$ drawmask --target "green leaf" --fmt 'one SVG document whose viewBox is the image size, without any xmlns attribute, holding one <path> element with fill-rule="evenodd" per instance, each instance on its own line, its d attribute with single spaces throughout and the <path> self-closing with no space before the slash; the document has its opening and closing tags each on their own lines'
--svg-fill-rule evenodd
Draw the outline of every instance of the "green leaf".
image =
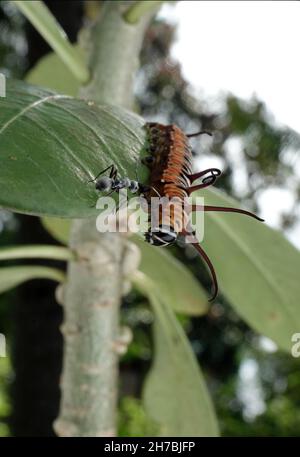
<svg viewBox="0 0 300 457">
<path fill-rule="evenodd" d="M 24 83 L 7 80 L 7 97 L 0 99 L 0 182 L 1 189 L 0 205 L 5 208 L 30 214 L 74 218 L 94 216 L 98 213 L 95 206 L 99 194 L 95 189 L 95 184 L 89 181 L 105 168 L 113 164 L 117 166 L 121 176 L 136 177 L 140 155 L 146 143 L 146 133 L 143 119 L 123 109 L 106 105 L 97 106 L 92 102 L 74 99 L 68 96 L 59 95 Z"/>
<path fill-rule="evenodd" d="M 38 61 L 36 65 L 27 74 L 26 81 L 31 84 L 46 87 L 60 93 L 70 95 L 75 97 L 78 93 L 80 88 L 80 84 L 69 69 L 55 53 L 49 53 Z M 82 50 L 78 46 L 74 46 L 77 51 L 82 53 Z"/>
<path fill-rule="evenodd" d="M 160 436 L 218 436 L 218 427 L 212 403 L 199 366 L 183 330 L 170 307 L 162 302 L 148 279 L 142 274 L 135 274 L 135 284 L 143 290 L 148 289 L 148 296 L 155 314 L 154 332 L 155 352 L 155 358 L 144 388 L 143 398 L 146 410 L 150 416 L 160 425 Z"/>
<path fill-rule="evenodd" d="M 34 279 L 50 279 L 59 282 L 64 282 L 65 276 L 63 272 L 59 270 L 53 268 L 41 266 L 29 266 L 24 266 L 8 267 L 0 268 L 0 293 L 2 293 L 17 286 L 26 281 Z"/>
<path fill-rule="evenodd" d="M 299 332 L 300 324 L 299 302 L 300 290 L 299 272 L 300 268 L 300 252 L 290 244 L 281 233 L 272 229 L 265 223 L 261 223 L 245 216 L 236 214 L 212 213 L 206 213 L 205 220 L 204 246 L 216 269 L 221 290 L 241 317 L 254 329 L 260 333 L 270 338 L 281 348 L 290 352 L 292 334 Z M 220 192 L 208 190 L 200 193 L 205 199 L 205 204 L 224 206 L 240 206 L 237 202 Z"/>
<path fill-rule="evenodd" d="M 182 263 L 177 260 L 167 251 L 160 248 L 154 247 L 135 236 L 133 240 L 137 245 L 141 251 L 142 255 L 142 259 L 139 268 L 146 276 L 152 280 L 159 295 L 164 302 L 171 304 L 173 309 L 178 312 L 190 315 L 201 315 L 207 312 L 208 308 L 207 295 L 199 283 L 192 274 Z"/>
<path fill-rule="evenodd" d="M 41 1 L 14 1 L 15 4 L 38 31 L 49 45 L 52 47 L 62 60 L 68 67 L 74 76 L 82 83 L 86 83 L 89 77 L 89 72 L 81 56 L 71 44 L 62 28 L 46 5 Z"/>
<path fill-rule="evenodd" d="M 70 235 L 71 225 L 71 220 L 65 219 L 56 218 L 48 217 L 42 217 L 41 221 L 45 229 L 50 233 L 53 238 L 59 241 L 63 244 L 68 244 Z"/>
<path fill-rule="evenodd" d="M 33 68 L 26 74 L 26 81 L 31 84 L 49 88 L 60 93 L 70 95 L 75 97 L 78 93 L 80 88 L 80 84 L 69 69 L 59 57 L 56 54 L 52 52 L 41 58 Z M 44 227 L 53 238 L 64 244 L 68 244 L 71 226 L 71 220 L 51 217 L 42 217 L 41 222 Z M 78 52 L 82 52 L 81 48 L 77 46 L 74 46 Z"/>
</svg>

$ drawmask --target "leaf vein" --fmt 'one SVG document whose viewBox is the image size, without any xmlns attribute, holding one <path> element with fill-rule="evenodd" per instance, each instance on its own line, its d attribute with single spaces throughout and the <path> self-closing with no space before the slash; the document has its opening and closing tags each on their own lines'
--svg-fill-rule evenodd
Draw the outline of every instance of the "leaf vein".
<svg viewBox="0 0 300 457">
<path fill-rule="evenodd" d="M 51 95 L 35 101 L 21 110 L 20 112 L 15 115 L 10 119 L 2 126 L 0 130 L 0 134 L 4 132 L 9 126 L 19 118 L 23 116 L 25 113 L 34 108 L 52 99 L 62 99 L 60 98 L 69 99 L 73 97 L 63 95 L 55 94 L 56 95 Z"/>
</svg>

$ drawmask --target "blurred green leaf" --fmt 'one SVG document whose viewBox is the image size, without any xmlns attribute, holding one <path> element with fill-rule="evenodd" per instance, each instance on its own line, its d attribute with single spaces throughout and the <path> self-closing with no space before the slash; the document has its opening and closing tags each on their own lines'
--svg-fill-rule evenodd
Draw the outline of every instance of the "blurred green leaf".
<svg viewBox="0 0 300 457">
<path fill-rule="evenodd" d="M 56 218 L 50 217 L 42 217 L 41 221 L 45 229 L 50 233 L 53 238 L 57 240 L 63 244 L 68 244 L 70 234 L 71 226 L 71 220 L 67 219 Z"/>
<path fill-rule="evenodd" d="M 9 421 L 9 417 L 11 413 L 11 404 L 9 396 L 9 392 L 10 382 L 13 376 L 10 360 L 9 354 L 5 357 L 0 357 L 0 437 L 5 437 L 10 435 L 10 433 L 8 425 Z"/>
<path fill-rule="evenodd" d="M 26 80 L 29 84 L 37 85 L 48 88 L 57 92 L 66 94 L 72 96 L 76 96 L 78 93 L 81 85 L 68 68 L 55 53 L 49 53 L 38 61 L 36 65 L 27 73 Z M 74 46 L 78 52 L 83 52 L 78 46 Z"/>
<path fill-rule="evenodd" d="M 155 285 L 141 273 L 137 273 L 134 278 L 135 284 L 144 292 L 147 288 L 147 294 L 155 313 L 154 334 L 155 355 L 154 362 L 146 381 L 143 397 L 146 410 L 152 419 L 160 425 L 160 436 L 218 436 L 218 428 L 215 415 L 209 394 L 196 359 L 183 330 L 176 318 L 170 306 L 163 303 L 155 289 Z"/>
<path fill-rule="evenodd" d="M 131 437 L 154 436 L 156 435 L 158 428 L 145 413 L 144 408 L 142 403 L 139 399 L 132 397 L 125 397 L 120 400 L 118 423 L 118 436 L 125 437 Z"/>
<path fill-rule="evenodd" d="M 206 213 L 205 222 L 205 231 L 203 245 L 215 266 L 219 281 L 221 290 L 241 317 L 253 328 L 260 333 L 269 337 L 281 348 L 290 352 L 291 348 L 291 337 L 294 333 L 299 332 L 300 324 L 299 304 L 300 288 L 299 274 L 300 268 L 300 252 L 290 244 L 281 233 L 272 229 L 265 223 L 261 223 L 242 215 L 218 213 Z M 224 206 L 231 206 L 240 207 L 238 203 L 224 194 L 215 190 L 207 190 L 200 193 L 205 199 L 205 204 Z"/>
<path fill-rule="evenodd" d="M 133 239 L 141 251 L 142 255 L 142 261 L 138 269 L 154 282 L 157 293 L 164 302 L 170 304 L 176 312 L 192 315 L 201 315 L 207 312 L 208 308 L 208 303 L 206 293 L 191 272 L 180 262 L 165 250 L 152 246 L 136 236 Z"/>
<path fill-rule="evenodd" d="M 30 265 L 26 266 L 6 267 L 0 268 L 0 294 L 15 287 L 26 281 L 33 279 L 48 279 L 53 280 L 59 282 L 63 282 L 65 277 L 64 273 L 60 270 L 48 267 L 40 266 L 33 266 Z"/>
<path fill-rule="evenodd" d="M 93 182 L 88 183 L 102 170 L 112 164 L 116 165 L 121 175 L 135 178 L 139 160 L 146 138 L 143 119 L 123 109 L 104 105 L 98 106 L 91 102 L 60 95 L 19 82 L 7 80 L 7 97 L 0 100 L 0 182 L 1 188 L 0 205 L 8 209 L 31 214 L 75 218 L 92 216 L 97 214 L 95 207 L 98 196 Z"/>
<path fill-rule="evenodd" d="M 49 259 L 62 260 L 66 261 L 74 259 L 74 255 L 70 249 L 64 247 L 49 245 L 16 245 L 14 246 L 8 246 L 0 249 L 0 260 L 5 260 L 25 258 L 44 258 Z"/>
</svg>

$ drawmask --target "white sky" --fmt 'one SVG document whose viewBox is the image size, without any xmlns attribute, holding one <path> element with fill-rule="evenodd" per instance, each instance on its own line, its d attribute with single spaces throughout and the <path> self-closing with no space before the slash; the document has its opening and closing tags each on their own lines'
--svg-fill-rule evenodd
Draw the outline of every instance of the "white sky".
<svg viewBox="0 0 300 457">
<path fill-rule="evenodd" d="M 255 94 L 265 102 L 278 121 L 287 125 L 300 132 L 300 61 L 299 57 L 300 35 L 300 2 L 282 1 L 180 1 L 175 6 L 167 5 L 162 9 L 162 14 L 178 23 L 177 40 L 172 49 L 172 55 L 182 64 L 183 74 L 195 88 L 202 89 L 206 95 L 216 95 L 221 91 L 230 91 L 241 98 L 248 98 Z"/>
<path fill-rule="evenodd" d="M 184 77 L 189 81 L 195 92 L 202 96 L 216 98 L 221 93 L 230 92 L 246 100 L 255 95 L 266 104 L 268 111 L 272 113 L 278 123 L 286 125 L 300 132 L 300 61 L 299 57 L 300 39 L 300 3 L 288 1 L 183 1 L 171 5 L 165 3 L 159 15 L 177 24 L 177 38 L 171 50 L 172 56 L 181 63 Z M 259 197 L 260 212 L 270 226 L 277 227 L 279 222 L 279 211 L 284 209 L 288 211 L 293 207 L 293 196 L 287 189 L 270 188 Z M 295 228 L 287 234 L 290 240 L 300 248 L 300 221 Z"/>
</svg>

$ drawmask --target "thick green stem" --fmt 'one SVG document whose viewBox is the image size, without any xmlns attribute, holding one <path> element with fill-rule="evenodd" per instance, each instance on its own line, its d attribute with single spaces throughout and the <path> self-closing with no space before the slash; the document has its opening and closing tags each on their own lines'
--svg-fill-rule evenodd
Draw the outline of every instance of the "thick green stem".
<svg viewBox="0 0 300 457">
<path fill-rule="evenodd" d="M 137 266 L 138 253 L 127 244 L 125 237 L 115 233 L 97 233 L 95 221 L 89 219 L 74 221 L 72 229 L 70 247 L 78 254 L 78 260 L 69 264 L 68 279 L 64 294 L 65 318 L 62 330 L 65 338 L 65 349 L 62 382 L 62 399 L 60 415 L 55 424 L 55 430 L 61 436 L 114 436 L 116 431 L 117 390 L 118 380 L 118 357 L 124 350 L 128 341 L 120 336 L 119 321 L 119 311 L 122 294 L 129 290 L 126 278 Z M 81 89 L 81 96 L 100 102 L 116 104 L 131 108 L 133 104 L 133 80 L 145 31 L 151 15 L 147 15 L 135 27 L 124 22 L 123 15 L 130 2 L 110 1 L 103 4 L 100 18 L 88 34 L 84 36 L 90 49 L 90 62 L 92 77 L 88 86 Z"/>
<path fill-rule="evenodd" d="M 90 59 L 92 76 L 88 86 L 83 87 L 82 94 L 88 98 L 92 98 L 101 103 L 107 103 L 119 105 L 132 109 L 134 101 L 133 88 L 134 77 L 139 63 L 139 55 L 146 27 L 153 12 L 144 15 L 140 22 L 136 25 L 129 24 L 124 21 L 123 16 L 131 2 L 125 1 L 110 1 L 103 6 L 100 21 L 96 23 L 91 32 L 92 41 L 98 45 L 90 47 Z"/>
</svg>

